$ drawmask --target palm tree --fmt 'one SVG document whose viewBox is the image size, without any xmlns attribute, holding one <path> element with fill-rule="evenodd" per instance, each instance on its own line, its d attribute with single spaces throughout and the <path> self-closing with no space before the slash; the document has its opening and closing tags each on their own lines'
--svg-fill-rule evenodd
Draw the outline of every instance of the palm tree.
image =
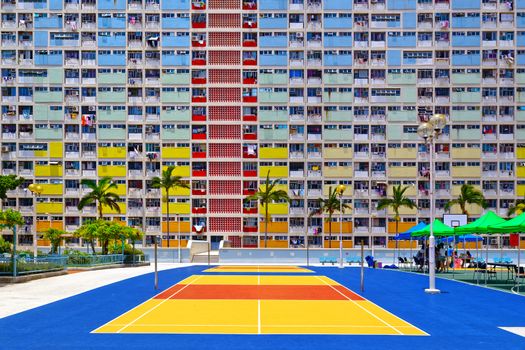
<svg viewBox="0 0 525 350">
<path fill-rule="evenodd" d="M 393 193 L 391 198 L 383 198 L 379 200 L 377 206 L 377 210 L 382 210 L 387 208 L 391 208 L 394 213 L 394 219 L 396 224 L 395 229 L 396 236 L 399 232 L 399 227 L 400 217 L 399 212 L 400 208 L 404 207 L 412 209 L 416 207 L 416 205 L 413 200 L 405 196 L 405 192 L 408 190 L 409 186 L 401 187 L 401 185 L 393 186 Z"/>
<path fill-rule="evenodd" d="M 83 179 L 80 184 L 91 189 L 92 191 L 84 196 L 80 201 L 77 208 L 80 210 L 89 205 L 98 203 L 98 209 L 99 219 L 103 218 L 103 207 L 106 206 L 120 213 L 120 207 L 118 203 L 120 197 L 114 192 L 110 191 L 117 188 L 117 184 L 113 181 L 111 177 L 104 177 L 97 182 L 89 179 Z"/>
<path fill-rule="evenodd" d="M 525 212 L 525 198 L 523 199 L 516 199 L 515 203 L 509 207 L 507 213 L 507 217 L 510 217 L 515 214 L 518 215 L 523 214 L 521 213 Z"/>
<path fill-rule="evenodd" d="M 340 198 L 338 198 L 338 194 L 337 188 L 332 189 L 331 185 L 329 188 L 328 199 L 320 198 L 319 197 L 317 201 L 321 204 L 319 208 L 311 213 L 310 216 L 323 214 L 324 213 L 328 214 L 326 220 L 329 224 L 329 248 L 331 248 L 332 224 L 332 218 L 334 213 L 343 209 L 351 209 L 350 205 L 340 202 Z M 339 224 L 342 225 L 342 222 Z"/>
<path fill-rule="evenodd" d="M 58 248 L 60 245 L 63 238 L 66 233 L 65 231 L 58 229 L 53 228 L 49 228 L 43 235 L 44 239 L 46 239 L 50 241 L 51 245 L 51 254 L 57 254 L 58 252 Z"/>
<path fill-rule="evenodd" d="M 265 242 L 264 247 L 267 248 L 268 223 L 270 219 L 269 208 L 269 204 L 273 202 L 278 202 L 285 201 L 289 203 L 290 199 L 286 191 L 277 189 L 276 187 L 280 181 L 280 179 L 275 179 L 270 182 L 270 171 L 268 171 L 266 180 L 264 185 L 260 187 L 256 193 L 252 195 L 248 196 L 244 199 L 245 202 L 254 201 L 259 201 L 260 205 L 262 205 L 264 209 L 265 231 Z"/>
<path fill-rule="evenodd" d="M 170 196 L 170 189 L 183 188 L 189 189 L 189 186 L 187 182 L 183 180 L 181 176 L 172 175 L 174 170 L 175 170 L 175 166 L 167 166 L 167 169 L 163 171 L 161 177 L 155 177 L 152 179 L 151 188 L 158 188 L 163 189 L 166 193 L 166 203 L 167 211 L 166 215 L 167 223 L 167 241 L 168 249 L 170 246 L 170 214 L 169 210 Z M 180 237 L 178 237 L 179 241 L 180 246 Z M 178 224 L 180 225 L 180 221 Z"/>
<path fill-rule="evenodd" d="M 483 208 L 487 208 L 487 204 L 483 195 L 482 192 L 474 188 L 474 186 L 469 184 L 463 184 L 461 187 L 460 194 L 458 198 L 448 201 L 445 205 L 445 210 L 449 210 L 455 205 L 459 205 L 461 209 L 462 214 L 469 215 L 469 214 L 466 208 L 467 204 L 474 204 L 478 205 Z"/>
</svg>

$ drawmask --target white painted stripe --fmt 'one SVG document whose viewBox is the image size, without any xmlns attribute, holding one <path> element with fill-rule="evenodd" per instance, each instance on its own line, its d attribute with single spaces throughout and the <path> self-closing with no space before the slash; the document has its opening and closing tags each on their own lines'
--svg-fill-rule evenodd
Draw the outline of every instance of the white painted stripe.
<svg viewBox="0 0 525 350">
<path fill-rule="evenodd" d="M 164 290 L 155 295 L 149 299 L 148 299 L 136 306 L 124 313 L 118 316 L 112 320 L 106 323 L 92 331 L 89 333 L 95 333 L 101 328 L 105 327 L 105 326 L 110 324 L 115 320 L 130 313 L 131 312 L 136 309 L 143 305 L 149 301 L 156 298 L 158 296 L 165 292 L 165 290 Z M 194 276 L 189 276 L 179 282 L 174 284 L 168 288 L 166 290 L 170 289 L 178 284 L 183 284 L 183 282 Z"/>
<path fill-rule="evenodd" d="M 499 328 L 506 331 L 517 335 L 523 337 L 525 337 L 525 327 L 497 327 Z"/>
<path fill-rule="evenodd" d="M 166 326 L 173 327 L 255 327 L 255 324 L 150 324 L 146 324 L 136 323 L 132 326 L 147 327 L 162 327 Z M 388 326 L 368 325 L 320 325 L 316 324 L 310 325 L 306 324 L 296 325 L 287 325 L 281 324 L 275 325 L 269 324 L 264 327 L 283 328 L 301 328 L 305 327 L 328 328 L 389 328 Z M 397 328 L 414 328 L 408 324 L 407 326 L 397 326 Z M 128 324 L 111 324 L 117 326 L 124 326 Z"/>
<path fill-rule="evenodd" d="M 378 316 L 376 315 L 372 312 L 365 308 L 361 305 L 347 296 L 342 293 L 331 285 L 326 282 L 317 276 L 316 277 L 335 291 L 345 297 L 345 298 L 353 303 L 364 311 L 372 316 L 392 329 L 398 333 L 398 334 L 403 335 L 403 333 Z"/>
<path fill-rule="evenodd" d="M 204 276 L 198 276 L 198 277 L 191 281 L 182 288 L 178 290 L 153 307 L 136 318 L 127 325 L 118 330 L 116 333 L 119 333 L 143 317 L 150 313 L 154 310 L 156 309 L 171 298 L 179 293 L 188 287 L 194 282 L 203 277 Z"/>
</svg>

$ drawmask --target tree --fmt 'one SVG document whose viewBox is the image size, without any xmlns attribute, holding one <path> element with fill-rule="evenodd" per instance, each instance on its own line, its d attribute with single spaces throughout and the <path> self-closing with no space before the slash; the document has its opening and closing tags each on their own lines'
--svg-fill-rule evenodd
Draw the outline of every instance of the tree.
<svg viewBox="0 0 525 350">
<path fill-rule="evenodd" d="M 405 192 L 408 190 L 409 186 L 401 187 L 401 185 L 393 186 L 393 193 L 391 198 L 383 198 L 379 200 L 377 206 L 377 210 L 382 210 L 387 208 L 391 208 L 394 211 L 395 229 L 396 236 L 399 232 L 399 227 L 400 217 L 399 212 L 400 208 L 404 207 L 412 209 L 417 207 L 413 200 L 405 196 Z"/>
<path fill-rule="evenodd" d="M 161 177 L 154 177 L 152 180 L 151 187 L 156 188 L 163 189 L 166 193 L 166 204 L 167 210 L 166 214 L 167 228 L 167 244 L 170 248 L 170 212 L 169 208 L 170 198 L 170 190 L 178 188 L 183 188 L 190 189 L 187 181 L 182 180 L 182 177 L 180 176 L 173 175 L 173 171 L 175 170 L 176 166 L 168 166 L 166 170 L 163 171 Z M 180 245 L 180 237 L 178 237 L 179 243 Z M 180 221 L 178 224 L 180 225 Z"/>
<path fill-rule="evenodd" d="M 474 186 L 469 184 L 464 184 L 461 186 L 460 195 L 455 199 L 451 200 L 445 204 L 445 210 L 449 210 L 455 205 L 459 205 L 462 212 L 462 214 L 469 215 L 469 214 L 466 208 L 467 204 L 474 204 L 478 205 L 483 208 L 487 208 L 487 204 L 483 195 L 482 192 L 474 188 Z"/>
<path fill-rule="evenodd" d="M 95 254 L 94 242 L 96 238 L 100 244 L 102 249 L 102 254 L 107 254 L 109 242 L 113 240 L 121 240 L 124 234 L 123 232 L 124 226 L 114 221 L 109 221 L 98 219 L 99 220 L 90 221 L 82 225 L 74 234 L 76 237 L 80 237 L 90 242 L 93 254 Z"/>
<path fill-rule="evenodd" d="M 515 203 L 509 207 L 507 213 L 507 217 L 510 217 L 515 214 L 518 215 L 523 214 L 521 213 L 525 212 L 525 198 L 523 199 L 516 199 Z"/>
<path fill-rule="evenodd" d="M 332 189 L 330 185 L 329 190 L 328 198 L 318 198 L 317 200 L 320 204 L 319 208 L 311 213 L 310 216 L 316 215 L 320 215 L 325 213 L 329 216 L 325 219 L 329 224 L 329 248 L 331 248 L 332 226 L 332 222 L 333 214 L 337 211 L 348 209 L 352 209 L 350 205 L 340 202 L 340 198 L 338 198 L 338 193 L 337 188 Z M 342 222 L 339 224 L 342 225 Z"/>
<path fill-rule="evenodd" d="M 81 238 L 85 241 L 89 242 L 90 246 L 92 250 L 92 254 L 95 254 L 95 247 L 94 243 L 97 238 L 98 232 L 97 234 L 98 228 L 97 220 L 93 220 L 84 223 L 72 234 L 76 237 Z"/>
<path fill-rule="evenodd" d="M 132 262 L 134 265 L 135 261 L 135 241 L 141 239 L 142 239 L 143 235 L 144 235 L 142 231 L 138 229 L 129 227 L 125 226 L 127 227 L 122 227 L 122 233 L 124 238 L 130 240 L 132 245 Z"/>
<path fill-rule="evenodd" d="M 51 254 L 57 254 L 58 252 L 58 247 L 59 247 L 63 237 L 65 235 L 65 231 L 58 229 L 53 228 L 49 228 L 43 235 L 44 239 L 46 239 L 50 241 L 51 245 Z"/>
<path fill-rule="evenodd" d="M 12 256 L 13 276 L 17 276 L 16 263 L 16 249 L 17 241 L 16 226 L 25 224 L 25 221 L 20 213 L 11 209 L 6 209 L 8 210 L 0 211 L 0 228 L 8 228 L 12 230 L 13 234 L 13 252 Z"/>
<path fill-rule="evenodd" d="M 16 175 L 0 175 L 0 200 L 4 201 L 7 197 L 7 191 L 14 190 L 22 184 L 25 180 L 25 179 L 21 177 L 17 177 Z"/>
<path fill-rule="evenodd" d="M 264 234 L 265 240 L 264 247 L 267 248 L 268 223 L 270 219 L 269 208 L 269 204 L 273 202 L 280 202 L 285 201 L 289 203 L 290 199 L 286 191 L 277 189 L 276 187 L 279 183 L 281 179 L 275 179 L 270 182 L 270 171 L 268 171 L 265 183 L 258 190 L 255 194 L 248 196 L 244 199 L 245 202 L 254 201 L 258 201 L 260 205 L 264 208 L 264 214 L 265 230 Z"/>
<path fill-rule="evenodd" d="M 80 184 L 91 189 L 92 191 L 85 195 L 80 201 L 77 208 L 80 210 L 89 205 L 94 203 L 98 205 L 99 220 L 103 217 L 103 207 L 106 206 L 120 213 L 120 207 L 118 203 L 120 197 L 116 193 L 110 191 L 117 188 L 117 184 L 113 181 L 111 177 L 104 177 L 97 182 L 89 179 L 83 179 Z"/>
</svg>

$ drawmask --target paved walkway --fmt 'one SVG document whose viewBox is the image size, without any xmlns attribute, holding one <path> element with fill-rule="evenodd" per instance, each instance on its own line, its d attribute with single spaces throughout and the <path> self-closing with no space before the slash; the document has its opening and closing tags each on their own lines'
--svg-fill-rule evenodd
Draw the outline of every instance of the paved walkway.
<svg viewBox="0 0 525 350">
<path fill-rule="evenodd" d="M 154 272 L 154 265 L 131 268 L 119 268 L 80 272 L 71 274 L 47 278 L 32 281 L 24 283 L 0 285 L 0 318 L 2 318 L 69 297 L 97 288 L 123 280 L 148 273 Z M 177 264 L 159 263 L 158 269 L 162 270 L 180 267 L 189 266 L 189 264 Z"/>
</svg>

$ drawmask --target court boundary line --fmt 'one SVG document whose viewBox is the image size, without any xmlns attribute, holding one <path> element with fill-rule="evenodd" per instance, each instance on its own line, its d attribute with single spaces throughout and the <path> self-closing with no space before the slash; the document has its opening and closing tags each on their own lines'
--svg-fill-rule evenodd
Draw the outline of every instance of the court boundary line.
<svg viewBox="0 0 525 350">
<path fill-rule="evenodd" d="M 96 333 L 100 328 L 104 327 L 109 324 L 116 319 L 126 315 L 127 314 L 133 311 L 143 305 L 159 296 L 167 290 L 177 285 L 194 276 L 195 275 L 191 275 L 186 277 L 180 281 L 175 283 L 167 288 L 163 290 L 151 297 L 132 308 L 125 312 L 119 315 L 107 322 L 95 329 L 90 332 L 91 333 Z"/>
<path fill-rule="evenodd" d="M 385 309 L 376 303 L 368 299 L 361 295 L 358 295 L 366 301 L 368 301 L 383 311 L 405 322 L 418 330 L 423 333 L 427 336 L 431 335 L 428 333 L 416 326 L 391 312 Z M 327 276 L 324 276 L 328 279 L 342 286 L 348 290 L 352 291 L 347 287 L 339 283 L 331 278 Z"/>
<path fill-rule="evenodd" d="M 375 314 L 361 305 L 360 305 L 355 301 L 351 299 L 347 296 L 342 293 L 331 285 L 323 281 L 323 282 L 338 293 L 342 295 L 348 300 L 352 302 L 357 306 L 372 316 L 392 329 L 400 335 L 404 335 L 404 333 L 403 333 Z M 315 277 L 319 278 L 318 276 Z"/>
<path fill-rule="evenodd" d="M 237 327 L 255 327 L 255 324 L 242 324 L 238 325 L 226 324 L 166 324 L 149 324 L 136 324 L 133 326 L 148 327 L 159 327 L 163 326 L 176 327 Z M 327 328 L 331 327 L 336 328 L 342 328 L 346 327 L 353 328 L 390 328 L 385 325 L 377 326 L 379 325 L 290 325 L 281 325 L 283 324 L 276 325 L 271 325 L 264 325 L 264 327 L 273 327 L 277 328 L 292 327 L 310 327 Z M 404 326 L 398 326 L 398 328 L 415 328 L 410 325 Z M 115 326 L 124 326 L 128 324 L 118 323 L 120 324 L 115 324 Z"/>
<path fill-rule="evenodd" d="M 174 293 L 157 304 L 129 323 L 125 326 L 120 329 L 116 332 L 117 334 L 122 332 L 125 329 L 141 318 L 145 316 L 157 308 L 168 300 L 172 297 L 180 292 L 189 286 L 194 282 L 200 278 L 202 277 L 200 276 L 195 279 L 188 284 L 187 284 L 182 288 L 178 290 Z M 148 299 L 151 300 L 155 298 L 153 298 Z M 175 284 L 176 285 L 179 283 Z"/>
</svg>

